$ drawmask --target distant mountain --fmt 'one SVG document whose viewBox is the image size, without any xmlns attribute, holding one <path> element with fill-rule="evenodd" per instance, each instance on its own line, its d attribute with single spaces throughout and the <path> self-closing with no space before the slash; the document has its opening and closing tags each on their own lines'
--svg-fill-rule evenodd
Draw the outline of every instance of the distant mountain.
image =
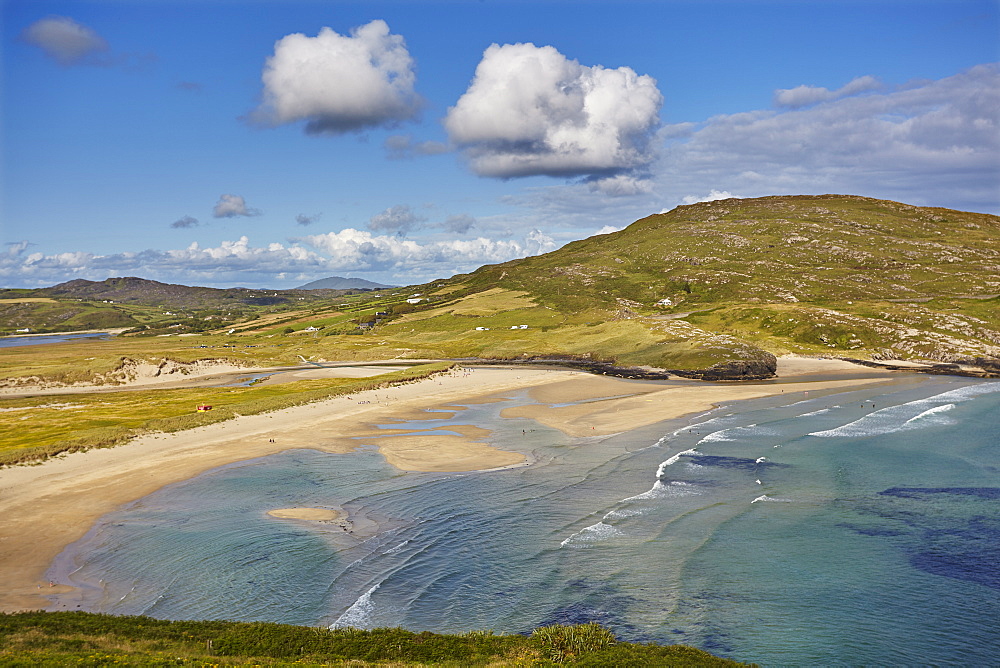
<svg viewBox="0 0 1000 668">
<path fill-rule="evenodd" d="M 335 290 L 356 289 L 385 289 L 395 287 L 366 280 L 359 278 L 348 278 L 335 276 L 317 280 L 301 286 L 295 289 L 302 290 L 335 289 Z"/>
<path fill-rule="evenodd" d="M 157 281 L 135 277 L 117 277 L 99 281 L 76 279 L 50 287 L 31 290 L 0 290 L 0 296 L 41 297 L 59 300 L 74 300 L 108 302 L 139 305 L 202 309 L 229 306 L 235 303 L 258 306 L 299 303 L 304 300 L 311 301 L 320 297 L 305 295 L 292 290 L 233 288 L 223 289 L 162 283 Z"/>
</svg>

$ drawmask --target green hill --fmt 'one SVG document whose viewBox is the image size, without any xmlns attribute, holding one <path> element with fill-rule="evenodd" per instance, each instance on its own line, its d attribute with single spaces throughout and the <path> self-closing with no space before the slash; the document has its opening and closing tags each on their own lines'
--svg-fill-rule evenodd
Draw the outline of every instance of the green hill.
<svg viewBox="0 0 1000 668">
<path fill-rule="evenodd" d="M 802 353 L 885 359 L 970 360 L 1000 356 L 1000 217 L 851 196 L 826 195 L 732 199 L 684 206 L 637 221 L 620 231 L 577 241 L 550 253 L 491 266 L 421 287 L 429 296 L 418 309 L 376 329 L 377 336 L 452 353 L 493 357 L 569 355 L 678 370 L 729 368 L 737 376 L 765 375 L 773 354 Z M 509 330 L 525 323 L 529 329 Z"/>
</svg>

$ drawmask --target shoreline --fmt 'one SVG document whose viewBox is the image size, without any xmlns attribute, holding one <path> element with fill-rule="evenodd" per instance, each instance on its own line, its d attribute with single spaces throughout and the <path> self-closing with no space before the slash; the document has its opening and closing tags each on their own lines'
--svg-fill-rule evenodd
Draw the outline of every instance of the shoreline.
<svg viewBox="0 0 1000 668">
<path fill-rule="evenodd" d="M 496 396 L 527 390 L 530 398 L 520 406 L 506 409 L 504 416 L 528 417 L 573 436 L 605 436 L 702 411 L 723 403 L 795 392 L 835 392 L 901 379 L 899 372 L 872 370 L 841 361 L 804 358 L 780 358 L 778 379 L 726 385 L 696 380 L 632 381 L 567 370 L 478 367 L 427 378 L 417 383 L 374 390 L 170 434 L 149 434 L 117 447 L 69 454 L 37 465 L 0 468 L 0 496 L 6 508 L 0 518 L 0 580 L 8 584 L 0 596 L 0 610 L 7 612 L 47 608 L 46 593 L 63 594 L 73 589 L 65 585 L 49 587 L 43 579 L 51 563 L 68 546 L 83 537 L 101 516 L 170 484 L 186 480 L 220 466 L 298 448 L 309 448 L 332 453 L 347 453 L 364 444 L 375 445 L 391 465 L 410 471 L 480 471 L 528 464 L 525 454 L 502 450 L 489 443 L 489 432 L 472 424 L 449 428 L 454 435 L 422 434 L 420 427 L 392 428 L 398 424 L 440 419 L 444 413 L 458 414 L 466 404 L 489 401 Z"/>
</svg>

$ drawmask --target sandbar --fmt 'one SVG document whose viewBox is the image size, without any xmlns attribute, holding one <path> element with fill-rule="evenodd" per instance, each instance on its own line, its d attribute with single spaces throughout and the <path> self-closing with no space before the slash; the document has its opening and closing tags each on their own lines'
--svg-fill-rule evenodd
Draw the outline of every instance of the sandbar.
<svg viewBox="0 0 1000 668">
<path fill-rule="evenodd" d="M 293 508 L 275 509 L 267 511 L 267 515 L 275 518 L 314 521 L 336 521 L 344 518 L 344 513 L 340 511 L 328 508 L 297 507 Z"/>
<path fill-rule="evenodd" d="M 0 468 L 0 583 L 0 610 L 10 611 L 46 608 L 47 581 L 43 580 L 48 566 L 65 547 L 82 537 L 99 518 L 168 484 L 183 481 L 220 466 L 296 448 L 310 448 L 333 453 L 348 453 L 364 443 L 375 444 L 391 465 L 410 471 L 462 471 L 490 469 L 524 463 L 524 454 L 492 447 L 488 431 L 470 424 L 447 428 L 452 434 L 427 434 L 423 428 L 400 428 L 401 423 L 418 419 L 437 419 L 460 412 L 462 406 L 531 389 L 522 407 L 506 409 L 510 415 L 524 415 L 573 435 L 594 436 L 615 433 L 738 400 L 791 392 L 846 390 L 859 385 L 899 378 L 898 373 L 860 367 L 836 369 L 836 379 L 829 378 L 831 367 L 819 359 L 789 373 L 779 364 L 779 382 L 713 384 L 689 380 L 640 382 L 595 376 L 580 371 L 524 368 L 478 368 L 436 376 L 418 382 L 359 393 L 172 434 L 148 434 L 119 447 L 68 454 L 37 465 Z M 445 407 L 448 413 L 430 412 Z"/>
</svg>

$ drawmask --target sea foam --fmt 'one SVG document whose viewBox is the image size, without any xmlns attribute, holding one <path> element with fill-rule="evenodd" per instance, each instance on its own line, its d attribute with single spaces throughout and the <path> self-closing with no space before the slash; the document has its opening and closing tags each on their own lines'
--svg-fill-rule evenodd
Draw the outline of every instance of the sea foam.
<svg viewBox="0 0 1000 668">
<path fill-rule="evenodd" d="M 1000 383 L 987 383 L 956 388 L 927 398 L 916 400 L 874 411 L 857 420 L 836 428 L 809 433 L 810 436 L 825 437 L 866 437 L 937 425 L 953 424 L 954 422 L 941 414 L 954 408 L 956 402 L 968 401 L 980 395 L 1000 391 Z"/>
<path fill-rule="evenodd" d="M 698 488 L 693 484 L 680 481 L 672 481 L 665 484 L 662 480 L 657 480 L 654 484 L 651 489 L 645 492 L 622 500 L 621 503 L 658 499 L 676 496 L 686 496 L 699 494 Z"/>
<path fill-rule="evenodd" d="M 364 629 L 370 624 L 370 618 L 375 606 L 372 600 L 372 594 L 379 589 L 381 583 L 377 583 L 361 596 L 333 623 L 328 628 L 332 630 L 340 628 L 355 628 Z"/>
<path fill-rule="evenodd" d="M 660 464 L 655 477 L 660 478 L 664 475 L 666 467 L 670 466 L 676 463 L 682 456 L 696 454 L 697 450 L 693 448 L 677 453 Z"/>
<path fill-rule="evenodd" d="M 576 547 L 583 547 L 612 538 L 612 537 L 622 535 L 622 532 L 613 526 L 605 523 L 602 521 L 585 528 L 565 539 L 560 544 L 561 547 L 571 546 Z"/>
</svg>

